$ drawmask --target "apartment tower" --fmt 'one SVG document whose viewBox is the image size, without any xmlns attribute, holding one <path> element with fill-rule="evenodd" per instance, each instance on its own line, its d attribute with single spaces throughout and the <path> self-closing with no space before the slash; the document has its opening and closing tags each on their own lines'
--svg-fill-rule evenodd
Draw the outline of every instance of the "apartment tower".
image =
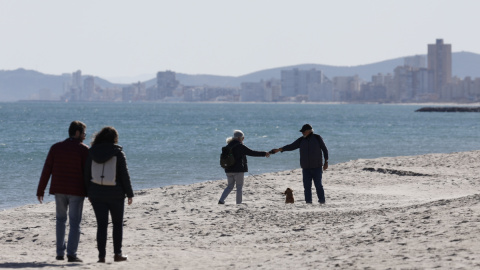
<svg viewBox="0 0 480 270">
<path fill-rule="evenodd" d="M 431 89 L 441 97 L 446 85 L 452 81 L 452 53 L 451 44 L 444 44 L 442 39 L 437 39 L 435 44 L 428 44 L 428 69 L 431 75 L 430 84 Z"/>
</svg>

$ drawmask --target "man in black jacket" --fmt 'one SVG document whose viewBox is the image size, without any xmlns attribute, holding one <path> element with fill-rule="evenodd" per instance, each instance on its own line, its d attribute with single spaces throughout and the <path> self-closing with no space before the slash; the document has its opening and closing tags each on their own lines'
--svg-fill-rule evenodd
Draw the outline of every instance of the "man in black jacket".
<svg viewBox="0 0 480 270">
<path fill-rule="evenodd" d="M 324 205 L 325 199 L 324 190 L 322 184 L 322 172 L 328 168 L 328 151 L 321 136 L 313 133 L 313 129 L 311 125 L 305 124 L 300 131 L 304 135 L 290 144 L 277 149 L 274 149 L 270 152 L 274 153 L 293 150 L 300 149 L 300 163 L 302 170 L 305 199 L 306 203 L 312 204 L 312 194 L 311 190 L 312 186 L 312 178 L 316 189 L 319 203 Z M 325 163 L 323 163 L 322 152 L 325 159 Z"/>
</svg>

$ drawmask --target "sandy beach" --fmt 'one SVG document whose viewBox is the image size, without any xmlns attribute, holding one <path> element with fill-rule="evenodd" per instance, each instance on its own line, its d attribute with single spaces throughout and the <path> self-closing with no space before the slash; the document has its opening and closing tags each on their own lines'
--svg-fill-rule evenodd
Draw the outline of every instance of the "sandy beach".
<svg viewBox="0 0 480 270">
<path fill-rule="evenodd" d="M 183 186 L 175 186 L 137 191 L 132 206 L 126 206 L 123 251 L 130 258 L 127 262 L 113 263 L 113 247 L 110 236 L 107 245 L 107 264 L 97 263 L 95 218 L 90 203 L 85 202 L 81 236 L 78 254 L 84 263 L 71 263 L 55 260 L 55 203 L 29 205 L 0 212 L 0 268 L 51 269 L 68 267 L 75 269 L 319 269 L 480 269 L 480 151 L 356 160 L 331 166 L 324 174 L 324 185 L 327 203 L 307 205 L 304 200 L 300 169 L 253 176 L 247 174 L 244 190 L 244 204 L 236 205 L 233 191 L 223 205 L 217 205 L 218 200 L 226 184 L 226 180 L 211 181 Z M 288 186 L 294 190 L 295 204 L 285 205 L 283 192 Z"/>
</svg>

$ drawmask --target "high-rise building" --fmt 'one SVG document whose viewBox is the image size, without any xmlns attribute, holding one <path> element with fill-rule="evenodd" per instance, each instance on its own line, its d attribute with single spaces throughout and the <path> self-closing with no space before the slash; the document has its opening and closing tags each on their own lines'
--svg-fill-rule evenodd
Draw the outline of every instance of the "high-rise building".
<svg viewBox="0 0 480 270">
<path fill-rule="evenodd" d="M 444 44 L 442 39 L 437 39 L 435 44 L 428 44 L 428 68 L 431 77 L 430 82 L 430 88 L 437 94 L 442 98 L 442 93 L 446 88 L 448 83 L 452 82 L 452 51 L 451 44 Z"/>
<path fill-rule="evenodd" d="M 332 81 L 333 85 L 333 92 L 335 101 L 351 101 L 356 100 L 360 93 L 362 81 L 357 74 L 356 76 L 340 76 L 334 77 Z"/>
<path fill-rule="evenodd" d="M 81 70 L 79 70 L 77 71 L 72 73 L 72 87 L 74 87 L 78 89 L 81 89 L 82 87 L 82 74 Z"/>
<path fill-rule="evenodd" d="M 265 93 L 264 82 L 262 81 L 260 82 L 245 82 L 241 83 L 240 97 L 242 102 L 257 101 L 264 101 Z"/>
<path fill-rule="evenodd" d="M 301 95 L 308 95 L 308 88 L 310 84 L 322 84 L 323 75 L 322 71 L 319 71 L 315 69 L 307 70 L 300 70 L 296 68 L 291 70 L 282 70 L 281 74 L 282 96 L 287 97 L 295 97 Z"/>
<path fill-rule="evenodd" d="M 158 72 L 157 75 L 157 97 L 154 99 L 162 99 L 166 97 L 170 97 L 173 96 L 173 91 L 178 87 L 179 83 L 176 79 L 176 73 L 171 71 L 166 71 L 164 72 Z"/>
<path fill-rule="evenodd" d="M 414 55 L 416 56 L 405 57 L 404 60 L 404 65 L 419 69 L 422 68 L 426 68 L 426 63 L 425 65 L 426 60 L 424 55 Z"/>
<path fill-rule="evenodd" d="M 93 98 L 95 93 L 95 84 L 94 77 L 92 76 L 88 76 L 84 81 L 82 93 L 82 100 L 86 100 L 90 101 L 94 99 Z"/>
</svg>

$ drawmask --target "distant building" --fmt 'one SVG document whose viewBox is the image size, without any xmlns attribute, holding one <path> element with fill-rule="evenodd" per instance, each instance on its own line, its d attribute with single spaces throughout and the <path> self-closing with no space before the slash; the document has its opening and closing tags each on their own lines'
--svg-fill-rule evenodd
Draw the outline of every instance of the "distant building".
<svg viewBox="0 0 480 270">
<path fill-rule="evenodd" d="M 334 100 L 337 101 L 345 101 L 349 102 L 351 101 L 358 100 L 360 96 L 360 93 L 362 81 L 357 75 L 353 76 L 339 76 L 333 78 L 333 82 Z"/>
<path fill-rule="evenodd" d="M 245 82 L 241 83 L 240 97 L 240 101 L 244 102 L 259 101 L 264 101 L 265 94 L 264 87 L 264 82 L 262 81 L 260 82 Z"/>
<path fill-rule="evenodd" d="M 427 68 L 420 68 L 418 69 L 413 69 L 412 71 L 413 81 L 412 79 L 413 89 L 413 94 L 412 98 L 416 101 L 428 101 L 434 98 L 434 93 L 429 86 L 429 73 Z"/>
<path fill-rule="evenodd" d="M 172 97 L 173 95 L 174 90 L 179 86 L 179 82 L 176 79 L 176 73 L 171 71 L 166 71 L 164 72 L 158 72 L 157 75 L 157 88 L 153 98 L 156 100 L 160 100 L 165 98 L 166 97 Z"/>
<path fill-rule="evenodd" d="M 307 96 L 309 91 L 309 84 L 321 84 L 323 76 L 322 72 L 315 69 L 307 70 L 300 70 L 296 68 L 291 70 L 281 70 L 281 76 L 282 96 L 286 97 Z"/>
<path fill-rule="evenodd" d="M 372 81 L 361 85 L 360 96 L 360 100 L 366 102 L 387 102 L 387 85 L 391 85 L 394 77 L 390 74 L 384 75 L 380 73 L 372 76 Z"/>
<path fill-rule="evenodd" d="M 125 101 L 132 101 L 145 100 L 146 98 L 146 93 L 145 84 L 140 82 L 136 83 L 134 83 L 129 86 L 127 86 L 122 88 L 122 100 Z"/>
<path fill-rule="evenodd" d="M 266 81 L 262 80 L 259 82 L 245 82 L 241 83 L 240 94 L 240 101 L 247 102 L 255 101 L 260 102 L 266 102 L 279 101 L 281 97 L 280 98 L 281 88 L 281 84 L 280 80 L 275 79 L 271 79 Z"/>
<path fill-rule="evenodd" d="M 190 102 L 213 101 L 219 101 L 226 102 L 226 101 L 230 102 L 239 101 L 239 89 L 232 87 L 226 87 L 204 86 L 184 86 L 183 89 L 183 100 Z"/>
<path fill-rule="evenodd" d="M 269 102 L 275 102 L 280 101 L 281 97 L 281 88 L 282 90 L 281 84 L 281 80 L 275 79 L 269 79 L 271 80 L 267 80 L 264 84 L 264 101 Z"/>
<path fill-rule="evenodd" d="M 64 82 L 64 94 L 59 98 L 63 101 L 80 101 L 82 97 L 81 95 L 83 82 L 82 79 L 82 74 L 80 70 L 76 71 L 71 74 L 71 79 L 70 83 L 66 82 Z"/>
<path fill-rule="evenodd" d="M 79 70 L 77 71 L 72 73 L 72 84 L 71 86 L 78 89 L 81 89 L 82 87 L 83 82 L 82 81 L 82 74 L 81 70 Z"/>
<path fill-rule="evenodd" d="M 426 60 L 425 56 L 421 55 L 414 55 L 416 56 L 406 57 L 404 59 L 404 65 L 406 66 L 410 66 L 410 67 L 419 69 L 422 68 L 426 68 Z"/>
<path fill-rule="evenodd" d="M 309 84 L 308 89 L 308 101 L 319 102 L 329 102 L 334 101 L 334 99 L 333 82 L 327 78 L 323 76 L 322 75 L 321 83 L 313 83 Z"/>
<path fill-rule="evenodd" d="M 90 101 L 94 100 L 95 90 L 95 84 L 94 77 L 92 76 L 88 76 L 84 81 L 83 86 L 83 90 L 81 91 L 82 95 L 81 94 L 82 98 L 81 99 L 85 101 Z"/>
<path fill-rule="evenodd" d="M 448 84 L 452 82 L 452 49 L 451 44 L 444 44 L 442 39 L 437 39 L 435 44 L 428 44 L 428 69 L 430 73 L 430 86 L 435 93 L 439 95 L 441 99 L 446 99 L 448 95 L 445 92 Z"/>
</svg>

